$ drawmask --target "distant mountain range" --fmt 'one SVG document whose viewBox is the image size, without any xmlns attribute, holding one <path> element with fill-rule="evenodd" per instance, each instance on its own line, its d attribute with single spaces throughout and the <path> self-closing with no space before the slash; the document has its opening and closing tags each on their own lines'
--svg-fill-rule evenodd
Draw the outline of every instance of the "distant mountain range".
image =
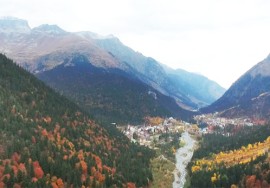
<svg viewBox="0 0 270 188">
<path fill-rule="evenodd" d="M 91 32 L 79 32 L 73 33 L 67 32 L 56 25 L 44 25 L 31 29 L 25 20 L 13 18 L 0 19 L 0 52 L 4 53 L 15 60 L 21 66 L 35 74 L 57 90 L 70 97 L 83 106 L 83 108 L 88 109 L 82 101 L 96 100 L 92 98 L 81 97 L 80 91 L 92 91 L 92 93 L 101 92 L 102 97 L 106 91 L 106 95 L 115 96 L 107 98 L 100 97 L 102 105 L 98 107 L 109 106 L 116 113 L 122 116 L 128 116 L 127 114 L 118 112 L 127 108 L 128 103 L 119 103 L 127 94 L 125 90 L 121 90 L 121 84 L 128 85 L 131 89 L 134 83 L 135 92 L 129 97 L 137 101 L 137 106 L 143 106 L 143 100 L 138 98 L 141 95 L 147 96 L 148 91 L 153 91 L 159 96 L 164 96 L 163 102 L 157 100 L 153 103 L 162 108 L 153 111 L 159 112 L 163 111 L 162 115 L 170 115 L 177 114 L 182 118 L 186 118 L 186 110 L 195 110 L 203 106 L 209 105 L 221 96 L 226 91 L 216 83 L 203 76 L 182 70 L 174 70 L 164 66 L 151 57 L 146 57 L 121 43 L 120 40 L 113 36 L 104 37 Z M 82 82 L 83 78 L 75 75 L 68 75 L 73 78 L 73 83 L 78 83 L 76 91 L 68 87 L 69 91 L 62 88 L 61 85 L 71 85 L 66 81 L 70 78 L 50 77 L 52 74 L 56 76 L 55 72 L 60 72 L 64 74 L 63 70 L 71 70 L 64 68 L 67 62 L 73 61 L 78 56 L 84 57 L 96 70 L 95 74 L 105 72 L 101 80 L 98 76 L 91 80 L 96 83 L 98 77 L 98 86 L 92 84 Z M 118 85 L 113 85 L 119 92 L 118 96 L 113 94 L 114 90 L 106 90 L 108 84 L 106 77 L 117 80 L 111 82 Z M 145 110 L 140 112 L 151 111 L 152 105 Z M 115 117 L 113 113 L 105 116 Z M 124 80 L 120 85 L 119 79 Z M 137 90 L 138 87 L 144 90 Z M 92 105 L 91 109 L 96 108 Z M 90 102 L 93 104 L 98 102 Z"/>
<path fill-rule="evenodd" d="M 268 57 L 253 67 L 238 79 L 225 93 L 222 97 L 215 102 L 209 106 L 201 109 L 201 113 L 216 112 L 214 111 L 221 112 L 222 116 L 233 117 L 241 117 L 245 116 L 250 117 L 254 119 L 269 119 L 270 115 L 270 54 Z"/>
</svg>

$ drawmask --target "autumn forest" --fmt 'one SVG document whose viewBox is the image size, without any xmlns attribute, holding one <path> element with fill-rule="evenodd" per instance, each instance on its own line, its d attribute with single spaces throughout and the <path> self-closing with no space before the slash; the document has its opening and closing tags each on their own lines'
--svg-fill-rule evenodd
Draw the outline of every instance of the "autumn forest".
<svg viewBox="0 0 270 188">
<path fill-rule="evenodd" d="M 47 87 L 43 83 L 8 59 L 4 55 L 0 55 L 0 135 L 0 187 L 70 187 L 126 187 L 145 186 L 149 184 L 153 179 L 149 166 L 150 159 L 155 153 L 149 149 L 131 144 L 124 135 L 112 127 L 101 126 L 97 123 L 93 121 L 89 115 L 83 112 L 74 104 Z"/>
</svg>

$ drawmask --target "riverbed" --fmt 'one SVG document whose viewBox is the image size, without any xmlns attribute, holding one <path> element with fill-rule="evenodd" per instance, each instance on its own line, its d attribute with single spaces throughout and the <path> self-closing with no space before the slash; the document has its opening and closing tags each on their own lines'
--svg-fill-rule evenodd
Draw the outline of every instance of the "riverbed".
<svg viewBox="0 0 270 188">
<path fill-rule="evenodd" d="M 176 155 L 176 170 L 174 171 L 174 175 L 175 179 L 173 183 L 173 188 L 181 188 L 184 186 L 186 179 L 187 172 L 186 168 L 192 157 L 195 146 L 196 140 L 191 137 L 187 131 L 182 134 L 181 138 L 185 143 L 185 145 L 177 150 Z"/>
</svg>

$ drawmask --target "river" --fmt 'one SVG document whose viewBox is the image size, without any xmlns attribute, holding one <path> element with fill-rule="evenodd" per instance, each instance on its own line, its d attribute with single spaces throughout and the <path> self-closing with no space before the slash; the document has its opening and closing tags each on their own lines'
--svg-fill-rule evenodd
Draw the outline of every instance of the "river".
<svg viewBox="0 0 270 188">
<path fill-rule="evenodd" d="M 173 183 L 173 188 L 181 188 L 184 186 L 186 179 L 187 172 L 186 168 L 192 157 L 196 141 L 191 137 L 187 131 L 185 131 L 182 135 L 181 137 L 182 139 L 185 143 L 185 145 L 177 150 L 176 155 L 176 170 L 174 171 L 174 175 L 175 179 Z"/>
</svg>

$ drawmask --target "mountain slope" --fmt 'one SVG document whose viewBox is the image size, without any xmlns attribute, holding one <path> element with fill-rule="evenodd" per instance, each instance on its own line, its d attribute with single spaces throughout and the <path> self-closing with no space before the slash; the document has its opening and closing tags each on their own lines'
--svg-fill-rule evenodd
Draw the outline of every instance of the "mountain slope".
<svg viewBox="0 0 270 188">
<path fill-rule="evenodd" d="M 159 85 L 160 85 L 165 81 L 166 75 L 166 74 L 162 67 L 157 61 L 152 58 L 143 56 L 141 53 L 135 51 L 121 43 L 121 42 L 118 38 L 114 37 L 109 37 L 111 38 L 98 38 L 94 40 L 95 42 L 98 46 L 112 54 L 121 61 L 125 62 L 136 70 L 143 75 L 147 75 L 147 77 L 152 79 L 153 81 Z"/>
<path fill-rule="evenodd" d="M 179 92 L 179 90 L 188 95 L 190 99 L 196 103 L 199 107 L 206 106 L 212 103 L 224 94 L 225 90 L 224 88 L 223 88 L 215 82 L 210 80 L 204 76 L 186 71 L 182 69 L 178 69 L 174 70 L 167 67 L 165 69 L 168 74 L 170 81 L 174 87 L 170 89 L 175 92 Z"/>
<path fill-rule="evenodd" d="M 206 89 L 201 92 L 196 92 L 197 88 L 192 87 L 198 83 L 191 82 L 192 79 L 188 81 L 186 77 L 181 76 L 177 77 L 178 82 L 173 82 L 170 74 L 164 69 L 162 65 L 152 58 L 143 56 L 143 55 L 122 44 L 118 39 L 112 36 L 104 37 L 98 35 L 90 32 L 79 32 L 75 33 L 67 32 L 55 25 L 44 25 L 31 29 L 26 21 L 13 18 L 0 19 L 0 52 L 4 53 L 11 57 L 19 64 L 33 73 L 37 73 L 52 69 L 60 64 L 64 63 L 65 59 L 71 59 L 73 54 L 79 53 L 87 57 L 91 64 L 97 67 L 105 69 L 118 69 L 125 72 L 131 76 L 136 78 L 163 94 L 175 99 L 182 108 L 191 109 L 196 109 L 213 101 L 216 97 L 216 91 L 221 88 L 214 87 L 214 91 Z M 187 77 L 191 77 L 195 74 L 190 73 Z M 206 85 L 212 84 L 206 80 Z M 177 71 L 175 74 L 179 74 Z"/>
<path fill-rule="evenodd" d="M 91 59 L 91 63 L 98 67 L 109 68 L 115 68 L 124 69 L 128 67 L 120 63 L 110 54 L 96 46 L 91 40 L 86 40 L 81 37 L 65 31 L 55 25 L 44 25 L 31 29 L 29 27 L 29 32 L 16 32 L 18 27 L 26 28 L 28 26 L 27 22 L 19 19 L 12 19 L 10 20 L 0 19 L 0 30 L 1 31 L 1 26 L 8 25 L 4 23 L 9 23 L 8 28 L 5 32 L 0 32 L 0 36 L 1 43 L 0 48 L 0 52 L 4 53 L 11 57 L 19 64 L 32 72 L 38 72 L 50 69 L 64 62 L 64 59 L 69 57 L 71 54 L 79 52 Z"/>
<path fill-rule="evenodd" d="M 253 67 L 237 80 L 225 93 L 221 98 L 208 107 L 201 110 L 202 112 L 206 112 L 223 111 L 224 115 L 235 116 L 248 116 L 256 118 L 267 118 L 270 114 L 270 109 L 269 102 L 270 96 L 269 98 L 270 86 L 270 55 L 267 58 Z"/>
<path fill-rule="evenodd" d="M 191 117 L 191 113 L 180 109 L 172 98 L 166 96 L 135 78 L 123 71 L 116 69 L 103 69 L 93 66 L 86 57 L 80 54 L 76 54 L 70 59 L 66 59 L 64 63 L 51 70 L 45 71 L 37 74 L 37 77 L 47 83 L 53 88 L 70 98 L 92 114 L 95 118 L 108 123 L 115 122 L 122 124 L 131 123 L 138 123 L 142 122 L 145 116 L 171 116 L 180 117 L 186 120 Z"/>
<path fill-rule="evenodd" d="M 92 120 L 85 114 L 79 111 L 78 107 L 65 98 L 60 96 L 41 82 L 27 72 L 16 65 L 4 56 L 0 54 L 0 101 L 1 105 L 0 114 L 0 183 L 1 187 L 78 187 L 86 186 L 95 187 L 123 187 L 129 183 L 131 185 L 133 181 L 138 187 L 147 185 L 153 179 L 149 167 L 149 161 L 153 153 L 147 149 L 136 146 L 129 143 L 128 139 L 112 127 L 108 128 L 103 128 Z"/>
<path fill-rule="evenodd" d="M 205 106 L 210 104 L 216 100 L 224 94 L 225 89 L 220 86 L 216 83 L 210 80 L 203 76 L 193 73 L 188 72 L 180 69 L 176 70 L 170 68 L 162 65 L 155 60 L 151 58 L 143 56 L 141 53 L 135 51 L 121 43 L 119 39 L 115 37 L 111 37 L 109 38 L 97 38 L 94 40 L 97 45 L 102 48 L 113 54 L 117 58 L 121 61 L 125 62 L 139 72 L 147 77 L 141 79 L 147 83 L 158 83 L 158 87 L 154 85 L 152 87 L 162 88 L 161 92 L 162 91 L 180 101 L 184 105 L 190 106 L 194 108 Z"/>
</svg>

